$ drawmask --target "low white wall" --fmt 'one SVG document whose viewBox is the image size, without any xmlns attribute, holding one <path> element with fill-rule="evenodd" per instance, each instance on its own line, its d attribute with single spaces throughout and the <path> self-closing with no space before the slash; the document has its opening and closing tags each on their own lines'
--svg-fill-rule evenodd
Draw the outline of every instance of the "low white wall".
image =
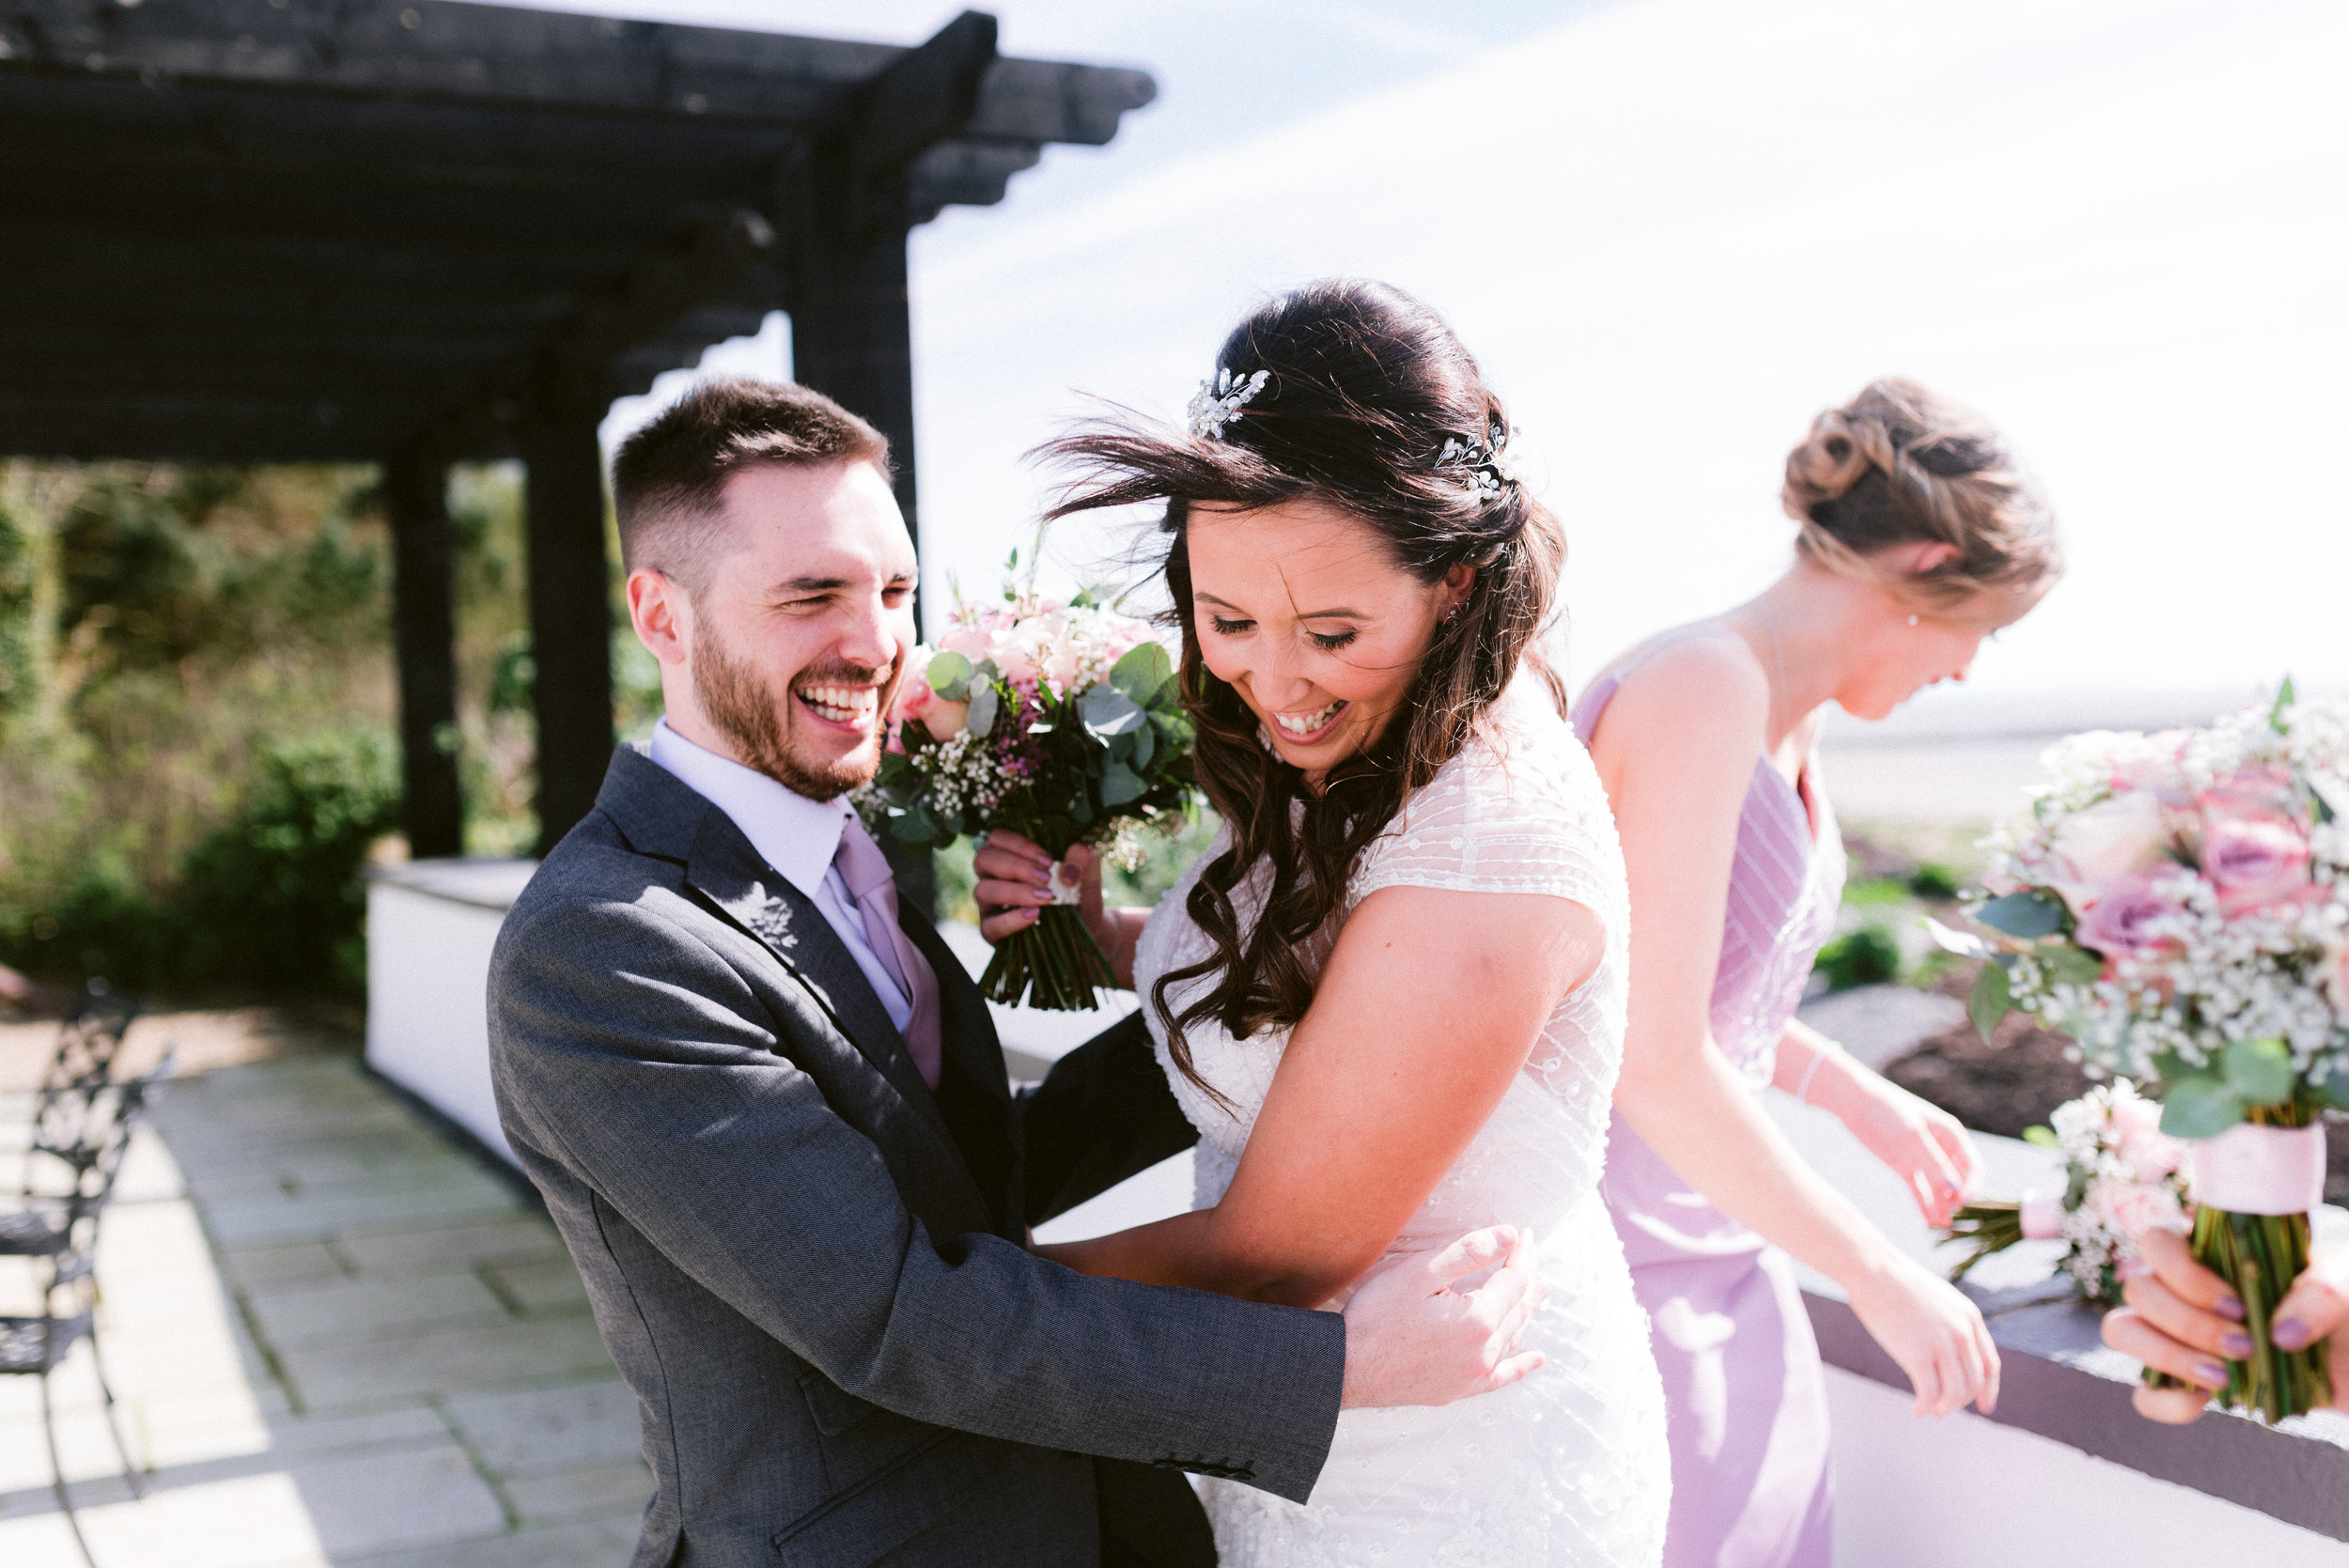
<svg viewBox="0 0 2349 1568">
<path fill-rule="evenodd" d="M 498 1124 L 489 1070 L 486 988 L 490 956 L 506 908 L 536 867 L 531 862 L 423 862 L 377 874 L 369 884 L 367 941 L 369 995 L 366 1062 L 376 1070 L 442 1111 L 502 1157 L 514 1157 Z"/>
</svg>

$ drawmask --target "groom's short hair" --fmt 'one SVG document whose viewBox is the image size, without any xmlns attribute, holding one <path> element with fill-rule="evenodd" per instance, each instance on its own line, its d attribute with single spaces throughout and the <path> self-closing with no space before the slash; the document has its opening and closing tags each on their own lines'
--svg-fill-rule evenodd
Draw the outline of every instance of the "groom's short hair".
<svg viewBox="0 0 2349 1568">
<path fill-rule="evenodd" d="M 724 486 L 735 473 L 760 465 L 810 466 L 871 462 L 886 476 L 890 474 L 889 442 L 879 430 L 826 396 L 796 383 L 724 377 L 704 382 L 620 443 L 612 467 L 614 498 L 625 569 L 652 568 L 677 582 L 697 598 L 724 551 L 716 549 Z"/>
</svg>

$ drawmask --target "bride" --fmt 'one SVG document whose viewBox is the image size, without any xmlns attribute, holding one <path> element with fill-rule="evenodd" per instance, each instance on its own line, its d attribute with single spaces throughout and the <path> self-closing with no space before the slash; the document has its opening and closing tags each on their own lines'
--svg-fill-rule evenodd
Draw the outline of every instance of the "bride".
<svg viewBox="0 0 2349 1568">
<path fill-rule="evenodd" d="M 1335 1306 L 1373 1265 L 1498 1220 L 1532 1228 L 1551 1293 L 1495 1392 L 1447 1406 L 1344 1412 L 1317 1488 L 1302 1506 L 1229 1481 L 1202 1483 L 1224 1564 L 1656 1564 L 1661 1550 L 1670 1477 L 1660 1386 L 1621 1249 L 1596 1188 L 1626 1011 L 1626 880 L 1605 797 L 1533 643 L 1548 617 L 1564 545 L 1555 520 L 1519 487 L 1503 458 L 1508 424 L 1472 358 L 1431 310 L 1385 285 L 1340 280 L 1276 298 L 1230 334 L 1178 440 L 1127 421 L 1087 426 L 1046 448 L 1080 474 L 1055 514 L 1159 501 L 1199 779 L 1225 827 L 1156 911 L 1101 908 L 1097 873 L 1085 886 L 1086 917 L 1143 1008 L 1176 1095 L 1200 1132 L 1194 1212 L 1111 1235 L 1041 1249 L 1076 1270 L 1292 1304 Z M 1052 895 L 1043 851 L 1001 832 L 980 852 L 977 894 L 991 939 L 1022 927 Z"/>
</svg>

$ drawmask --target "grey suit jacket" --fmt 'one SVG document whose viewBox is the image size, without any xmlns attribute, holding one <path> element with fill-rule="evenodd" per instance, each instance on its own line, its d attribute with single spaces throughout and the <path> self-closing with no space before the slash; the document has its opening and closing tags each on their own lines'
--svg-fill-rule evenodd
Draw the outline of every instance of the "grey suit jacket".
<svg viewBox="0 0 2349 1568">
<path fill-rule="evenodd" d="M 493 1074 L 504 1129 L 580 1265 L 602 1336 L 640 1402 L 645 1451 L 657 1481 L 633 1565 L 1080 1565 L 1098 1561 L 1096 1466 L 1078 1454 L 1233 1477 L 1301 1500 L 1328 1454 L 1342 1387 L 1345 1330 L 1338 1316 L 1078 1275 L 1024 1250 L 1025 1225 L 1182 1145 L 1170 1097 L 1131 1026 L 1083 1048 L 1029 1100 L 1012 1099 L 986 1005 L 927 923 L 910 913 L 904 926 L 939 970 L 944 1010 L 945 1079 L 933 1095 L 850 955 L 814 905 L 766 866 L 725 815 L 641 754 L 621 750 L 591 814 L 552 851 L 507 916 L 492 959 L 489 998 Z"/>
</svg>

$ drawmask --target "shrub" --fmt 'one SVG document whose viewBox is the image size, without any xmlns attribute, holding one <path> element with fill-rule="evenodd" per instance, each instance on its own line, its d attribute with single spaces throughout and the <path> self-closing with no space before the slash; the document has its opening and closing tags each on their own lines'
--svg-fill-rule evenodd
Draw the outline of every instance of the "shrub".
<svg viewBox="0 0 2349 1568">
<path fill-rule="evenodd" d="M 1919 898 L 1942 901 L 1955 900 L 1960 891 L 1960 879 L 1957 873 L 1950 867 L 1937 862 L 1928 862 L 1920 864 L 1908 878 L 1908 890 Z"/>
<path fill-rule="evenodd" d="M 394 749 L 381 731 L 354 725 L 261 747 L 252 776 L 227 820 L 204 834 L 183 858 L 169 890 L 156 893 L 118 857 L 102 856 L 60 891 L 31 904 L 0 910 L 0 952 L 9 963 L 50 974 L 104 975 L 123 986 L 227 984 L 356 995 L 365 986 L 364 891 L 359 873 L 370 845 L 396 826 L 400 797 Z"/>
<path fill-rule="evenodd" d="M 1861 985 L 1887 983 L 1899 977 L 1902 960 L 1900 946 L 1893 933 L 1880 924 L 1866 924 L 1828 942 L 1820 951 L 1814 968 L 1827 976 L 1831 989 L 1840 990 Z"/>
<path fill-rule="evenodd" d="M 200 840 L 183 864 L 176 901 L 187 930 L 190 976 L 271 986 L 355 993 L 364 988 L 366 968 L 363 925 L 366 895 L 359 874 L 372 842 L 396 829 L 400 802 L 397 759 L 388 737 L 377 730 L 357 728 L 324 733 L 264 750 L 254 779 L 233 818 Z"/>
</svg>

